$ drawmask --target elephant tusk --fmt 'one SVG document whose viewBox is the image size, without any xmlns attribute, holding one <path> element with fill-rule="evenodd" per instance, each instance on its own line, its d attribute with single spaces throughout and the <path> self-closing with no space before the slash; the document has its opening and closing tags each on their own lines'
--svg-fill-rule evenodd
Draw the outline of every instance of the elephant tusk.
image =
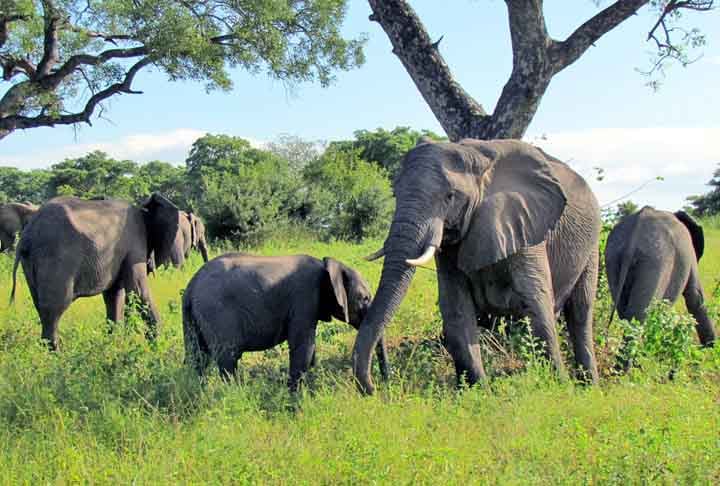
<svg viewBox="0 0 720 486">
<path fill-rule="evenodd" d="M 437 249 L 434 245 L 430 245 L 420 257 L 416 259 L 406 259 L 406 263 L 412 266 L 419 266 L 427 263 L 433 258 L 435 253 Z"/>
<path fill-rule="evenodd" d="M 384 247 L 371 254 L 364 257 L 365 260 L 369 261 L 373 261 L 378 259 L 384 256 L 385 255 L 385 251 Z"/>
</svg>

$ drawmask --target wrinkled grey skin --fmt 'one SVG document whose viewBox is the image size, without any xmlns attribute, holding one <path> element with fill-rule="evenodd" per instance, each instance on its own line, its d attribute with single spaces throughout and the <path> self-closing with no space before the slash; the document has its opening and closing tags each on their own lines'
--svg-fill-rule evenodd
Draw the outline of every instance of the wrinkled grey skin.
<svg viewBox="0 0 720 486">
<path fill-rule="evenodd" d="M 9 203 L 0 205 L 0 252 L 4 252 L 13 249 L 16 236 L 27 224 L 32 216 L 37 212 L 38 207 L 29 203 Z"/>
<path fill-rule="evenodd" d="M 167 257 L 178 230 L 179 211 L 175 205 L 159 194 L 153 194 L 140 208 L 118 200 L 84 200 L 73 197 L 61 197 L 53 199 L 43 205 L 23 231 L 17 248 L 13 279 L 12 297 L 14 298 L 17 267 L 21 262 L 36 309 L 42 323 L 42 336 L 53 350 L 58 348 L 58 323 L 62 314 L 76 298 L 102 294 L 105 302 L 107 318 L 114 321 L 122 320 L 126 294 L 131 291 L 136 293 L 147 307 L 148 336 L 154 338 L 160 318 L 151 298 L 147 277 L 147 263 L 150 250 L 163 259 Z"/>
<path fill-rule="evenodd" d="M 623 217 L 609 234 L 605 251 L 606 270 L 611 294 L 620 318 L 644 320 L 649 306 L 654 299 L 664 299 L 674 303 L 683 294 L 687 308 L 697 322 L 696 328 L 701 344 L 711 346 L 717 336 L 704 304 L 704 292 L 699 278 L 698 263 L 704 249 L 704 237 L 702 229 L 690 216 L 681 211 L 673 214 L 646 206 L 636 213 Z"/>
<path fill-rule="evenodd" d="M 459 143 L 420 143 L 407 154 L 394 184 L 396 207 L 392 224 L 383 248 L 385 257 L 381 279 L 374 301 L 359 331 L 353 353 L 354 371 L 361 391 L 372 394 L 373 388 L 369 373 L 372 349 L 406 293 L 415 269 L 405 260 L 418 258 L 431 244 L 439 249 L 435 256 L 445 345 L 454 361 L 458 380 L 472 384 L 485 377 L 477 336 L 479 317 L 490 314 L 529 318 L 535 335 L 544 345 L 548 356 L 558 370 L 563 373 L 555 322 L 559 313 L 564 312 L 576 360 L 585 379 L 596 383 L 598 376 L 593 347 L 592 312 L 597 281 L 600 216 L 596 198 L 584 180 L 564 163 L 523 142 L 511 140 L 484 141 L 464 140 Z"/>
<path fill-rule="evenodd" d="M 316 327 L 318 321 L 330 321 L 334 317 L 357 328 L 362 321 L 371 302 L 371 295 L 368 285 L 357 271 L 331 258 L 318 259 L 304 255 L 267 257 L 236 253 L 229 253 L 216 258 L 203 266 L 192 278 L 183 296 L 183 326 L 187 361 L 202 375 L 210 360 L 216 361 L 222 376 L 233 375 L 243 352 L 266 350 L 288 340 L 290 355 L 289 389 L 295 391 L 302 375 L 314 364 Z M 388 373 L 387 354 L 384 340 L 381 335 L 376 348 L 382 376 L 386 380 Z"/>
</svg>

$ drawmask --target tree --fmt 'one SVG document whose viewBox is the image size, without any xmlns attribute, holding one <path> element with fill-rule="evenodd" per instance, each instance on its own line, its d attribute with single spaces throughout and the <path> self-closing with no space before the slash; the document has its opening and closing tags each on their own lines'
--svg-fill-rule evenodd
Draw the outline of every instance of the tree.
<svg viewBox="0 0 720 486">
<path fill-rule="evenodd" d="M 12 167 L 0 167 L 0 203 L 11 202 L 30 202 L 34 204 L 42 204 L 48 197 L 48 182 L 51 178 L 51 174 L 49 170 L 41 169 L 37 169 L 29 171 L 25 171 Z"/>
<path fill-rule="evenodd" d="M 133 86 L 134 77 L 151 65 L 165 73 L 170 80 L 186 79 L 205 81 L 209 89 L 231 89 L 228 68 L 239 67 L 254 73 L 264 71 L 272 78 L 291 83 L 318 80 L 323 86 L 332 82 L 334 71 L 351 69 L 363 62 L 362 46 L 365 39 L 344 39 L 339 30 L 346 11 L 346 0 L 92 0 L 0 0 L 0 67 L 6 90 L 0 93 L 0 139 L 19 129 L 90 122 L 96 110 L 102 115 L 103 102 L 116 95 L 140 93 Z"/>
<path fill-rule="evenodd" d="M 687 198 L 691 205 L 695 214 L 699 216 L 708 216 L 720 213 L 720 166 L 713 174 L 712 179 L 707 183 L 712 189 L 706 194 L 698 196 L 692 196 Z"/>
<path fill-rule="evenodd" d="M 376 236 L 386 233 L 390 223 L 394 205 L 391 187 L 385 169 L 359 158 L 359 149 L 351 151 L 330 147 L 324 154 L 306 167 L 304 177 L 309 191 L 308 200 L 309 210 L 305 220 L 308 225 L 325 236 L 339 239 L 359 241 L 369 236 Z"/>
<path fill-rule="evenodd" d="M 637 204 L 630 200 L 628 200 L 618 204 L 616 210 L 617 218 L 621 218 L 638 212 L 640 208 L 637 205 Z"/>
<path fill-rule="evenodd" d="M 49 197 L 64 195 L 72 195 L 85 198 L 100 197 L 110 197 L 119 198 L 131 201 L 137 199 L 138 195 L 134 189 L 133 180 L 138 168 L 136 163 L 129 160 L 119 161 L 111 158 L 103 152 L 95 151 L 75 159 L 67 159 L 52 166 L 47 190 Z"/>
<path fill-rule="evenodd" d="M 309 163 L 319 158 L 324 144 L 319 141 L 308 141 L 296 136 L 288 134 L 280 134 L 276 140 L 267 144 L 267 150 L 287 161 L 293 170 L 301 170 Z"/>
<path fill-rule="evenodd" d="M 351 152 L 355 149 L 359 150 L 358 156 L 366 161 L 374 163 L 387 170 L 390 178 L 394 177 L 404 156 L 417 142 L 420 137 L 427 137 L 438 141 L 444 138 L 428 130 L 417 131 L 407 127 L 399 126 L 390 131 L 380 128 L 374 131 L 358 130 L 354 132 L 355 140 L 331 142 L 330 147 L 338 150 Z"/>
<path fill-rule="evenodd" d="M 650 73 L 662 70 L 666 61 L 675 60 L 685 64 L 690 62 L 689 49 L 702 46 L 706 40 L 699 31 L 682 29 L 678 25 L 684 11 L 707 11 L 713 8 L 713 0 L 616 0 L 578 27 L 569 37 L 563 40 L 552 39 L 547 32 L 542 0 L 506 0 L 513 53 L 513 68 L 493 112 L 489 115 L 480 103 L 473 99 L 454 78 L 439 50 L 440 38 L 433 42 L 420 19 L 406 0 L 368 0 L 372 10 L 371 20 L 379 23 L 389 37 L 393 49 L 450 139 L 455 141 L 468 137 L 484 139 L 501 138 L 521 138 L 529 125 L 553 76 L 575 62 L 600 38 L 645 7 L 657 11 L 657 21 L 649 28 L 648 39 L 658 49 Z"/>
</svg>

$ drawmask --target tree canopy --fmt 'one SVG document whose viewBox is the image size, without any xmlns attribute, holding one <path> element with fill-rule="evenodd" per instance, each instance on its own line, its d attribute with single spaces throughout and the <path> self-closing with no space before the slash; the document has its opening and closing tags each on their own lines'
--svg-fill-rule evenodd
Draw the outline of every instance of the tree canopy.
<svg viewBox="0 0 720 486">
<path fill-rule="evenodd" d="M 3 72 L 0 87 L 0 139 L 19 129 L 89 122 L 97 110 L 101 115 L 103 102 L 118 94 L 140 93 L 132 84 L 137 73 L 151 65 L 165 73 L 170 80 L 187 79 L 205 82 L 208 89 L 231 89 L 229 69 L 237 67 L 254 73 L 264 72 L 272 78 L 286 82 L 319 81 L 323 86 L 332 82 L 335 71 L 353 68 L 363 62 L 363 38 L 347 39 L 339 31 L 347 8 L 344 0 L 80 0 L 0 0 L 0 68 Z"/>
<path fill-rule="evenodd" d="M 655 14 L 653 22 L 643 34 L 656 50 L 647 72 L 651 74 L 662 70 L 668 61 L 677 61 L 684 64 L 691 62 L 691 49 L 703 46 L 706 40 L 700 31 L 682 25 L 686 11 L 710 11 L 714 6 L 713 0 L 620 0 L 609 2 L 594 0 L 598 7 L 609 4 L 579 26 L 565 39 L 552 39 L 547 30 L 542 0 L 506 0 L 513 57 L 512 71 L 491 114 L 478 102 L 454 78 L 440 51 L 441 36 L 432 39 L 421 20 L 407 0 L 368 0 L 372 10 L 371 20 L 378 22 L 386 33 L 393 47 L 393 52 L 400 60 L 450 139 L 456 141 L 466 137 L 483 139 L 504 138 L 521 138 L 535 115 L 544 94 L 554 76 L 575 62 L 603 36 L 644 8 L 652 10 Z M 478 48 L 478 65 L 482 66 L 482 49 Z M 567 9 L 572 9 L 577 2 L 567 2 Z"/>
</svg>

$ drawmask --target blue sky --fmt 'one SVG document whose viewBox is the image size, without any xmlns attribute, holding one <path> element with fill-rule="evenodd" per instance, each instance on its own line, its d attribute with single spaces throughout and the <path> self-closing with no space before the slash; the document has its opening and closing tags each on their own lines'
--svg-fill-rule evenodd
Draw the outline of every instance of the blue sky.
<svg viewBox="0 0 720 486">
<path fill-rule="evenodd" d="M 643 40 L 653 21 L 648 11 L 631 19 L 601 39 L 588 53 L 554 79 L 525 138 L 566 160 L 591 182 L 601 203 L 611 201 L 657 175 L 665 177 L 632 196 L 636 202 L 673 210 L 682 205 L 686 195 L 701 193 L 720 159 L 720 10 L 709 13 L 688 15 L 686 24 L 700 27 L 709 39 L 702 59 L 686 69 L 673 65 L 659 93 L 649 89 L 634 68 L 647 66 L 650 45 Z M 282 83 L 238 71 L 233 74 L 235 88 L 231 93 L 218 92 L 206 93 L 202 83 L 169 82 L 158 72 L 140 74 L 133 85 L 146 94 L 113 98 L 106 120 L 96 120 L 92 127 L 39 129 L 17 132 L 0 142 L 0 166 L 45 167 L 64 158 L 100 148 L 117 157 L 141 161 L 160 159 L 181 164 L 192 141 L 206 132 L 234 134 L 259 142 L 268 141 L 285 132 L 313 140 L 329 140 L 351 137 L 354 130 L 403 125 L 442 131 L 405 71 L 392 53 L 389 42 L 379 25 L 368 21 L 369 7 L 364 0 L 352 0 L 344 30 L 349 35 L 367 34 L 366 64 L 358 70 L 338 73 L 336 83 L 328 89 L 303 84 L 290 91 Z M 425 0 L 412 2 L 434 39 L 444 34 L 440 49 L 458 81 L 490 112 L 511 69 L 511 52 L 504 1 L 496 0 L 443 2 Z M 599 10 L 591 0 L 575 1 L 570 9 L 566 0 L 545 0 L 549 32 L 556 38 L 562 38 Z M 606 176 L 602 182 L 594 180 L 595 167 L 605 168 Z"/>
</svg>

